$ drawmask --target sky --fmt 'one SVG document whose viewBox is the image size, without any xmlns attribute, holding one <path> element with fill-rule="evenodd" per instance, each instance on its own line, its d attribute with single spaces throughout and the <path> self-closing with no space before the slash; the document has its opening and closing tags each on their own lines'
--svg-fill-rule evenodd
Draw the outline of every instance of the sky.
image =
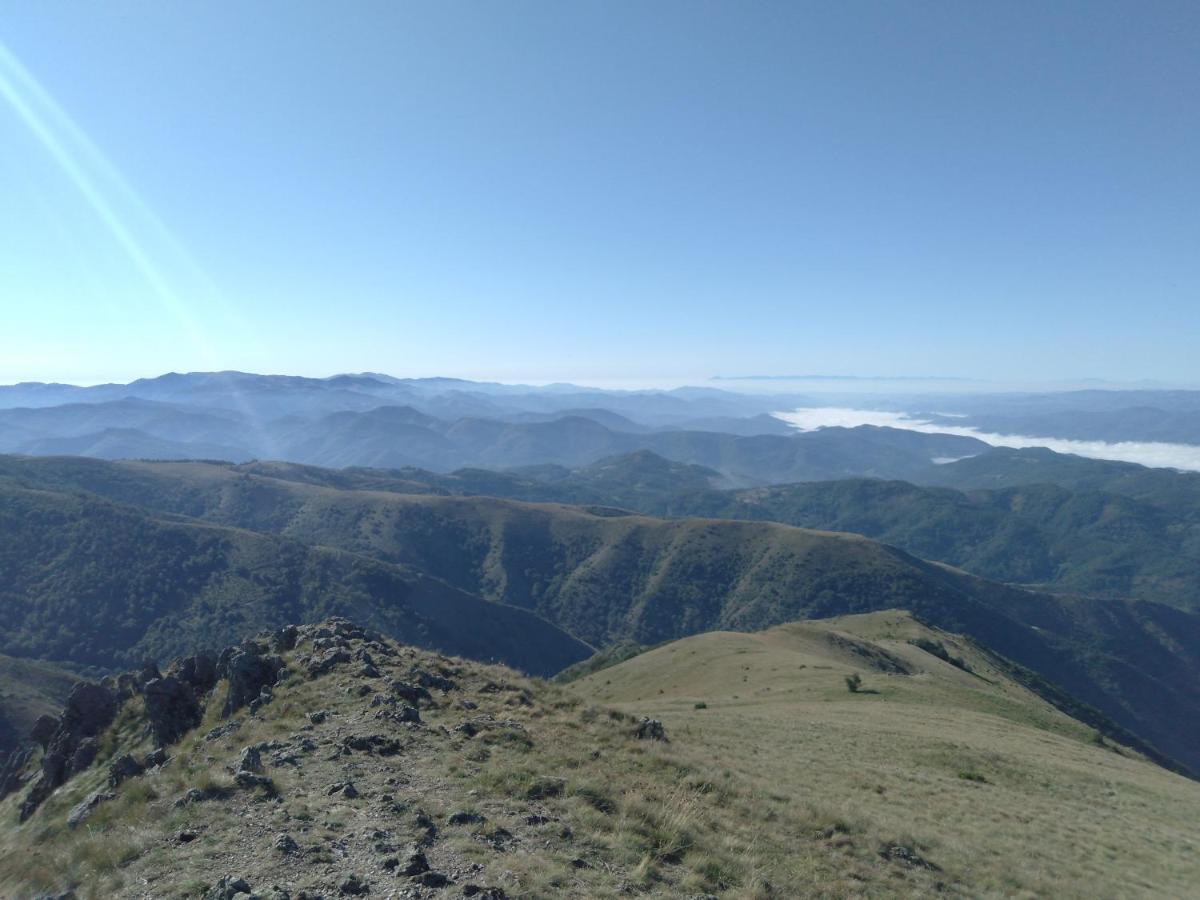
<svg viewBox="0 0 1200 900">
<path fill-rule="evenodd" d="M 49 380 L 90 383 L 190 370 L 224 369 L 316 375 L 362 370 L 517 381 L 646 384 L 734 375 L 940 376 L 1023 383 L 1091 378 L 1200 383 L 1200 6 L 1193 2 L 920 3 L 696 2 L 333 3 L 118 0 L 96 5 L 44 0 L 0 8 L 0 381 Z"/>
</svg>

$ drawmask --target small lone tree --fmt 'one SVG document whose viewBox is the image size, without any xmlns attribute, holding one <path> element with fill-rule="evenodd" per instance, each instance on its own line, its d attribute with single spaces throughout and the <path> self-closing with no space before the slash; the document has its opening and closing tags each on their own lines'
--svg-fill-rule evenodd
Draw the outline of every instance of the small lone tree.
<svg viewBox="0 0 1200 900">
<path fill-rule="evenodd" d="M 857 673 L 850 674 L 852 675 L 845 676 L 845 680 L 848 691 L 852 693 L 858 693 L 862 684 L 861 676 Z"/>
</svg>

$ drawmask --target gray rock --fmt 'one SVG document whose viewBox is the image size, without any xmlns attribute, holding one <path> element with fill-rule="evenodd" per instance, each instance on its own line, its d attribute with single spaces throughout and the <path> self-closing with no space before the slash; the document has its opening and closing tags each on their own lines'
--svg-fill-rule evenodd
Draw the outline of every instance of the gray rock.
<svg viewBox="0 0 1200 900">
<path fill-rule="evenodd" d="M 72 776 L 89 768 L 99 751 L 99 741 L 94 737 L 88 737 L 79 742 L 72 756 L 69 766 L 69 771 Z"/>
<path fill-rule="evenodd" d="M 235 780 L 239 787 L 249 790 L 257 788 L 261 788 L 271 794 L 275 793 L 274 784 L 270 778 L 262 775 L 247 771 L 239 771 L 234 775 Z"/>
<path fill-rule="evenodd" d="M 285 854 L 289 855 L 297 853 L 300 848 L 296 841 L 289 835 L 285 833 L 281 833 L 277 837 L 274 844 L 275 849 Z"/>
<path fill-rule="evenodd" d="M 172 674 L 165 677 L 154 678 L 144 683 L 143 690 L 145 709 L 152 737 L 157 745 L 167 745 L 175 743 L 183 734 L 200 723 L 203 716 L 203 709 L 192 685 L 176 675 Z"/>
<path fill-rule="evenodd" d="M 143 766 L 129 754 L 124 754 L 113 761 L 109 767 L 108 782 L 111 787 L 116 787 L 126 780 L 142 774 L 144 770 Z"/>
<path fill-rule="evenodd" d="M 422 850 L 413 846 L 398 868 L 399 874 L 411 877 L 420 875 L 429 871 L 430 867 L 427 858 Z"/>
<path fill-rule="evenodd" d="M 221 715 L 226 716 L 260 698 L 263 687 L 275 683 L 284 667 L 283 660 L 277 655 L 264 653 L 255 641 L 247 641 L 236 648 L 230 648 L 223 652 L 217 663 L 217 675 L 228 680 L 228 690 Z"/>
<path fill-rule="evenodd" d="M 640 722 L 636 725 L 633 732 L 635 737 L 640 740 L 655 740 L 665 742 L 670 742 L 661 721 L 647 717 L 643 717 Z"/>
<path fill-rule="evenodd" d="M 246 746 L 241 752 L 236 770 L 254 773 L 258 773 L 262 772 L 261 750 L 256 746 Z"/>
<path fill-rule="evenodd" d="M 233 900 L 244 895 L 254 897 L 250 884 L 245 879 L 231 876 L 225 876 L 204 895 L 204 900 Z"/>
<path fill-rule="evenodd" d="M 68 815 L 67 822 L 68 826 L 72 828 L 76 827 L 89 817 L 98 805 L 115 797 L 113 793 L 103 790 L 97 790 L 71 809 Z"/>
<path fill-rule="evenodd" d="M 437 689 L 446 692 L 458 689 L 456 683 L 450 679 L 446 677 L 420 669 L 415 669 L 410 673 L 421 687 Z"/>
</svg>

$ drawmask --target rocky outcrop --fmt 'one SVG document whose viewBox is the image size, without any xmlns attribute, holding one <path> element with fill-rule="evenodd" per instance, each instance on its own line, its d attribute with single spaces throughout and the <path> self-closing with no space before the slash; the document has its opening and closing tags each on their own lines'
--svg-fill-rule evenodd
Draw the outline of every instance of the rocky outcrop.
<svg viewBox="0 0 1200 900">
<path fill-rule="evenodd" d="M 228 691 L 221 712 L 222 717 L 227 717 L 237 710 L 263 697 L 263 689 L 268 688 L 266 698 L 270 696 L 269 688 L 275 683 L 284 667 L 283 659 L 278 655 L 266 652 L 257 642 L 249 640 L 236 647 L 227 648 L 220 656 L 216 668 L 217 677 L 228 680 Z"/>
<path fill-rule="evenodd" d="M 95 758 L 97 746 L 95 742 L 86 743 L 87 739 L 93 738 L 113 721 L 119 707 L 116 692 L 106 685 L 82 681 L 74 687 L 68 698 L 64 711 L 46 742 L 41 764 L 41 772 L 34 782 L 20 809 L 20 821 L 26 820 L 51 793 L 73 775 L 87 767 Z"/>
</svg>

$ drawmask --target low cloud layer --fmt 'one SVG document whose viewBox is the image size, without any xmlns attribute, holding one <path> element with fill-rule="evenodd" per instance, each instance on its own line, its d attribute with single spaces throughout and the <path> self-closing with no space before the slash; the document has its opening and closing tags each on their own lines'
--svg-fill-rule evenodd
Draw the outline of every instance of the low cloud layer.
<svg viewBox="0 0 1200 900">
<path fill-rule="evenodd" d="M 862 425 L 884 426 L 928 433 L 959 435 L 976 438 L 994 446 L 1017 448 L 1044 447 L 1056 452 L 1093 458 L 1136 463 L 1148 466 L 1200 471 L 1200 446 L 1165 442 L 1113 442 L 1065 439 L 1050 437 L 990 433 L 971 427 L 935 423 L 903 413 L 830 407 L 826 408 L 804 408 L 774 414 L 803 432 L 825 427 L 854 427 Z"/>
</svg>

